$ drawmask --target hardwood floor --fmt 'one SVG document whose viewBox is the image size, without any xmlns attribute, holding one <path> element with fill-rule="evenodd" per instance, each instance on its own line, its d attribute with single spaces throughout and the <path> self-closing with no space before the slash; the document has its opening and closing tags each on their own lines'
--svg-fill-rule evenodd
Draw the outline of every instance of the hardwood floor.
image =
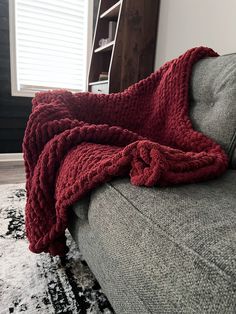
<svg viewBox="0 0 236 314">
<path fill-rule="evenodd" d="M 24 183 L 25 181 L 25 173 L 23 159 L 22 154 L 0 154 L 0 185 L 7 184 Z"/>
</svg>

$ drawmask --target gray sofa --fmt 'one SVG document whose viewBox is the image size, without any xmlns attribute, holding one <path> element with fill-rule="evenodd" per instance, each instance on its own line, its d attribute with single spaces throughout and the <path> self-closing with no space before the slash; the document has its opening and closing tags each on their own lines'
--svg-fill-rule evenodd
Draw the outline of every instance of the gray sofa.
<svg viewBox="0 0 236 314">
<path fill-rule="evenodd" d="M 211 137 L 223 146 L 230 158 L 230 169 L 221 177 L 207 182 L 162 188 L 158 187 L 149 188 L 132 186 L 127 178 L 116 179 L 99 187 L 88 196 L 74 205 L 69 229 L 89 266 L 95 275 L 117 314 L 176 313 L 197 314 L 210 313 L 236 313 L 236 169 L 236 109 L 236 53 L 215 58 L 209 58 L 199 61 L 193 68 L 189 94 L 191 103 L 190 112 L 194 127 Z"/>
</svg>

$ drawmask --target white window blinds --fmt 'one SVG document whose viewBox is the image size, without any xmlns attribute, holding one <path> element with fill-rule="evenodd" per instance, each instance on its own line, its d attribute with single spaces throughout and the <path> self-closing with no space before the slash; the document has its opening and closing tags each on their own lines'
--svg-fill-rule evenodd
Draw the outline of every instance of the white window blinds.
<svg viewBox="0 0 236 314">
<path fill-rule="evenodd" d="M 86 87 L 87 61 L 89 33 L 89 29 L 88 25 L 89 21 L 89 14 L 88 0 L 14 0 L 15 33 L 16 87 L 18 91 L 33 92 L 43 90 L 62 88 L 68 89 L 74 91 L 84 91 Z"/>
</svg>

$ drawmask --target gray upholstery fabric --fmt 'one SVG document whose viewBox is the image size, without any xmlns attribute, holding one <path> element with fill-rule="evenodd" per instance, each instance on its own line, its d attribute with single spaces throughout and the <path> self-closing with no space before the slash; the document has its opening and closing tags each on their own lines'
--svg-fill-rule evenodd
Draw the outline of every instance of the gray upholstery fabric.
<svg viewBox="0 0 236 314">
<path fill-rule="evenodd" d="M 194 67 L 191 78 L 190 94 L 191 100 L 190 114 L 195 128 L 201 131 L 222 145 L 223 147 L 230 156 L 232 161 L 231 166 L 233 165 L 236 169 L 236 53 L 215 58 L 208 58 L 200 60 Z"/>
<path fill-rule="evenodd" d="M 120 179 L 104 185 L 92 193 L 88 214 L 88 220 L 78 219 L 76 215 L 72 216 L 70 231 L 78 243 L 81 251 L 118 314 L 155 313 L 167 314 L 182 313 L 218 313 L 236 314 L 236 170 L 228 170 L 223 177 L 203 183 L 164 188 L 148 188 L 132 186 L 127 179 Z"/>
<path fill-rule="evenodd" d="M 89 194 L 82 199 L 75 203 L 73 207 L 76 214 L 81 220 L 87 220 L 88 214 L 88 209 L 90 201 L 90 199 Z"/>
<path fill-rule="evenodd" d="M 228 170 L 223 177 L 203 183 L 164 188 L 147 188 L 131 186 L 128 179 L 121 179 L 105 184 L 91 193 L 91 198 L 87 197 L 75 204 L 70 223 L 70 230 L 89 266 L 94 273 L 117 313 L 122 314 L 155 313 L 166 314 L 201 314 L 236 314 L 236 170 Z M 190 86 L 190 114 L 194 127 L 220 143 L 231 158 L 231 166 L 236 169 L 236 54 L 214 58 L 208 58 L 200 61 L 194 66 Z"/>
</svg>

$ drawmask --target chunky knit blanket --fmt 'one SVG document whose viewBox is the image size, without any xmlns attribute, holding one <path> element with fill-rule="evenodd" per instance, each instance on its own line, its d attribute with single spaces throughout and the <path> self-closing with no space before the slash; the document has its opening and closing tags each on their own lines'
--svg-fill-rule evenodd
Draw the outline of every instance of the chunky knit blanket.
<svg viewBox="0 0 236 314">
<path fill-rule="evenodd" d="M 227 156 L 218 144 L 201 133 L 193 130 L 188 113 L 189 98 L 188 94 L 191 71 L 193 64 L 202 58 L 210 56 L 218 56 L 212 49 L 200 47 L 192 49 L 176 59 L 167 63 L 147 78 L 135 84 L 123 92 L 109 95 L 86 93 L 79 93 L 73 94 L 67 91 L 55 91 L 38 93 L 32 102 L 33 108 L 26 129 L 23 146 L 27 180 L 26 229 L 30 245 L 30 250 L 36 253 L 49 252 L 53 255 L 63 255 L 66 251 L 66 241 L 64 233 L 68 223 L 68 213 L 72 204 L 81 198 L 92 189 L 105 182 L 117 176 L 130 176 L 131 183 L 135 185 L 152 186 L 156 185 L 160 186 L 174 184 L 197 182 L 215 177 L 223 173 L 227 167 Z"/>
</svg>

